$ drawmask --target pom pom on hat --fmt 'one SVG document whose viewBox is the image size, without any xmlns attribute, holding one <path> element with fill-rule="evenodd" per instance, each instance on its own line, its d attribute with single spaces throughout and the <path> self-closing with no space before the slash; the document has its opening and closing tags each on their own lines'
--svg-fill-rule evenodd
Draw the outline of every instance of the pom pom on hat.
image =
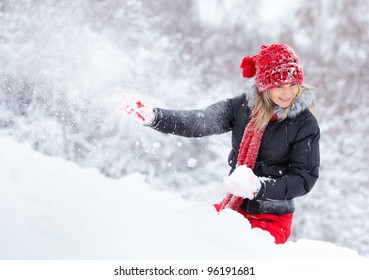
<svg viewBox="0 0 369 280">
<path fill-rule="evenodd" d="M 245 78 L 249 78 L 254 77 L 256 73 L 256 69 L 254 59 L 254 57 L 250 57 L 248 56 L 243 59 L 241 64 L 240 67 L 243 71 L 243 77 Z"/>
<path fill-rule="evenodd" d="M 302 84 L 304 75 L 302 68 L 298 65 L 299 59 L 295 52 L 290 46 L 283 44 L 273 44 L 268 46 L 263 45 L 259 53 L 252 57 L 245 57 L 241 63 L 241 67 L 243 70 L 243 77 L 248 78 L 255 77 L 256 86 L 260 92 L 265 92 L 270 89 L 286 84 Z"/>
</svg>

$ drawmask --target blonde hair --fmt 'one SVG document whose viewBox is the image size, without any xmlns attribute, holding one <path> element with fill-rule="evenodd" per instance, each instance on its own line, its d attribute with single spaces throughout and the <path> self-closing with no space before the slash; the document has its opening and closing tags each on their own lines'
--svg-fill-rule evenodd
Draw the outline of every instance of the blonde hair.
<svg viewBox="0 0 369 280">
<path fill-rule="evenodd" d="M 254 130 L 260 130 L 266 127 L 271 119 L 275 113 L 274 109 L 276 105 L 275 105 L 271 99 L 271 93 L 269 89 L 267 92 L 261 93 L 256 88 L 256 101 L 253 110 L 252 114 L 254 115 L 256 114 L 255 118 L 255 122 L 252 128 Z M 279 121 L 283 121 L 287 117 L 288 113 L 296 98 L 300 95 L 302 90 L 306 90 L 310 88 L 307 84 L 302 84 L 298 86 L 298 91 L 294 99 L 288 107 L 284 109 L 281 118 L 279 118 Z M 316 107 L 314 102 L 312 107 L 315 112 Z"/>
</svg>

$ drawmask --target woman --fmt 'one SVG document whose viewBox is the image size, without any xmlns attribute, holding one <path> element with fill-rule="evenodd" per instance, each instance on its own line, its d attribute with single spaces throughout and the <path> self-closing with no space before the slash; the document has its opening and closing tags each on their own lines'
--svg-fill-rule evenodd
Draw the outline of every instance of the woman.
<svg viewBox="0 0 369 280">
<path fill-rule="evenodd" d="M 126 99 L 124 107 L 128 114 L 132 114 L 145 124 L 163 133 L 169 133 L 186 137 L 200 137 L 232 131 L 232 149 L 229 155 L 230 175 L 224 179 L 223 183 L 228 194 L 220 203 L 214 205 L 218 212 L 226 208 L 234 209 L 250 221 L 251 226 L 267 230 L 274 237 L 277 244 L 285 243 L 290 235 L 294 208 L 293 198 L 307 194 L 313 187 L 318 178 L 320 161 L 319 146 L 320 130 L 316 119 L 308 108 L 314 107 L 314 94 L 303 82 L 304 74 L 296 54 L 290 46 L 283 44 L 273 44 L 268 46 L 262 46 L 258 54 L 243 59 L 241 66 L 244 78 L 253 78 L 249 87 L 244 94 L 214 104 L 203 110 L 168 110 L 144 106 L 139 100 Z"/>
</svg>

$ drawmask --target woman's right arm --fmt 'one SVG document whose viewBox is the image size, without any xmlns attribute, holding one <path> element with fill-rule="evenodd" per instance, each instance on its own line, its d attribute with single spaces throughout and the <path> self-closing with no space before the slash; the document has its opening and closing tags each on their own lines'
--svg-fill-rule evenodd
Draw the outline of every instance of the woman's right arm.
<svg viewBox="0 0 369 280">
<path fill-rule="evenodd" d="M 155 108 L 155 117 L 153 122 L 150 126 L 154 129 L 161 132 L 173 134 L 186 137 L 200 137 L 228 132 L 232 129 L 234 120 L 236 98 L 241 98 L 239 97 L 218 102 L 204 109 L 194 110 L 171 110 Z"/>
</svg>

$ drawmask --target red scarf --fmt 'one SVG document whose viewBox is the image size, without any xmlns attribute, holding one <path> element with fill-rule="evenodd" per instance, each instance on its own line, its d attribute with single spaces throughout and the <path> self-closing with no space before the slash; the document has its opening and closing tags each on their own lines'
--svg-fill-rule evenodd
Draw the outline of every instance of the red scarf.
<svg viewBox="0 0 369 280">
<path fill-rule="evenodd" d="M 253 169 L 258 155 L 261 142 L 265 128 L 258 130 L 252 129 L 256 121 L 256 114 L 253 115 L 245 130 L 240 146 L 240 148 L 237 160 L 237 166 L 245 164 L 248 168 Z M 219 212 L 224 209 L 229 208 L 238 211 L 244 199 L 244 198 L 236 196 L 232 194 L 228 194 L 219 204 L 214 205 L 217 211 Z"/>
</svg>

